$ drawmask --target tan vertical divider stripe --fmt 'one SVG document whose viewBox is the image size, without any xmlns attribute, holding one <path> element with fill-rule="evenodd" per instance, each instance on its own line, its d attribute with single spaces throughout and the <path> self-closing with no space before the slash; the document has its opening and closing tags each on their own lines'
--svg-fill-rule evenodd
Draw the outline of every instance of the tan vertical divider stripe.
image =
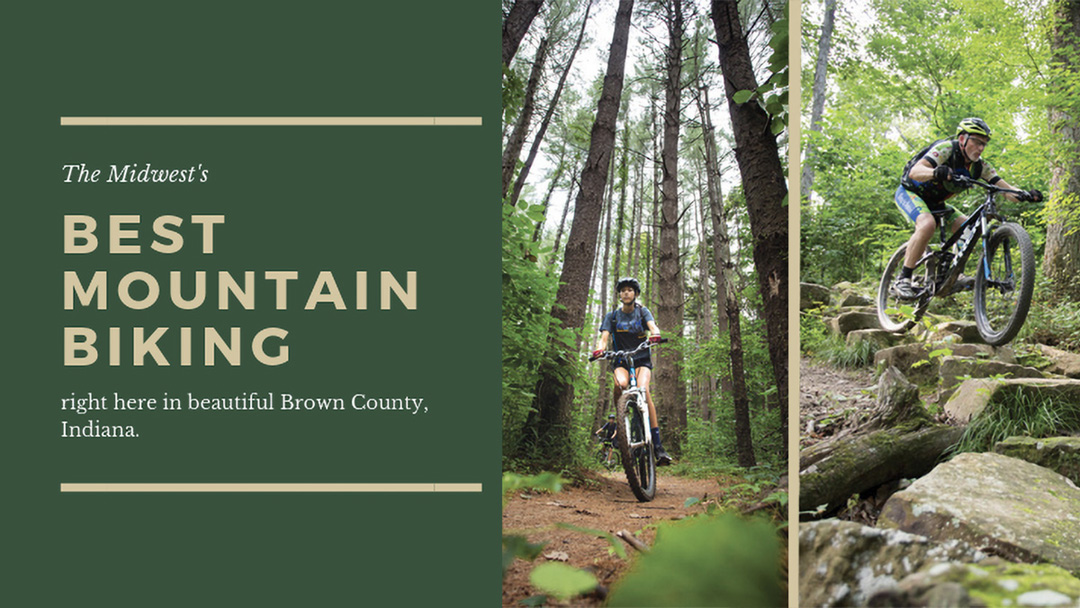
<svg viewBox="0 0 1080 608">
<path fill-rule="evenodd" d="M 107 493 L 124 492 L 193 492 L 216 493 L 257 492 L 402 492 L 408 493 L 427 492 L 482 492 L 482 484 L 478 483 L 348 483 L 60 483 L 60 492 L 103 492 Z"/>
<path fill-rule="evenodd" d="M 801 192 L 801 60 L 801 0 L 792 0 L 789 4 L 789 165 L 788 183 L 789 235 L 789 307 L 788 316 L 789 324 L 788 355 L 789 367 L 788 382 L 789 408 L 788 491 L 788 605 L 794 607 L 799 605 L 799 478 L 799 435 L 800 431 L 799 402 L 801 352 L 799 325 L 800 264 Z"/>
<path fill-rule="evenodd" d="M 175 116 L 153 117 L 60 117 L 60 126 L 482 126 L 482 119 L 478 116 L 408 117 L 258 117 L 187 117 Z"/>
</svg>

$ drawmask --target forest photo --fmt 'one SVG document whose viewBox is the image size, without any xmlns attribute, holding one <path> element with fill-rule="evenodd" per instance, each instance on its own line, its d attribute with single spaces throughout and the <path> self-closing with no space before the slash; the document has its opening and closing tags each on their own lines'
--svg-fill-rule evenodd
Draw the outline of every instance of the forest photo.
<svg viewBox="0 0 1080 608">
<path fill-rule="evenodd" d="M 800 327 L 799 602 L 806 606 L 1075 605 L 1080 597 L 1080 224 L 1080 3 L 1075 0 L 813 0 L 803 4 Z"/>
<path fill-rule="evenodd" d="M 767 0 L 504 0 L 503 5 L 503 552 L 504 605 L 783 605 L 787 599 L 788 277 L 787 123 L 789 24 L 785 5 Z"/>
</svg>

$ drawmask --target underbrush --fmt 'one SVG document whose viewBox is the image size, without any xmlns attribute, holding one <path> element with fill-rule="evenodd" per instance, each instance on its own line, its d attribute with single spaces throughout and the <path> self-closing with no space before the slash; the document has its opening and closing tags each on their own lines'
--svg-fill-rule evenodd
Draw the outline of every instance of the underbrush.
<svg viewBox="0 0 1080 608">
<path fill-rule="evenodd" d="M 1040 394 L 1038 391 L 1017 391 L 987 405 L 986 409 L 967 426 L 957 446 L 952 450 L 953 454 L 968 452 L 983 452 L 991 450 L 996 443 L 1013 436 L 1023 436 L 1041 438 L 1080 431 L 1080 403 Z"/>
<path fill-rule="evenodd" d="M 1068 300 L 1055 300 L 1050 297 L 1048 289 L 1041 288 L 1036 291 L 1022 334 L 1030 341 L 1044 344 L 1068 351 L 1080 351 L 1080 302 Z"/>
<path fill-rule="evenodd" d="M 877 348 L 873 343 L 867 340 L 861 340 L 853 345 L 847 344 L 845 340 L 837 336 L 833 336 L 823 343 L 814 355 L 818 359 L 823 360 L 837 367 L 850 369 L 855 368 L 866 367 L 872 364 Z"/>
</svg>

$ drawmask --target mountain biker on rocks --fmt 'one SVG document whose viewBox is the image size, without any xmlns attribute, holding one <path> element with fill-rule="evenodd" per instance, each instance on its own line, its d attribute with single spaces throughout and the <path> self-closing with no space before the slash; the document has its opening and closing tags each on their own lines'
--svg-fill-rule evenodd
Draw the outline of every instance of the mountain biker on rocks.
<svg viewBox="0 0 1080 608">
<path fill-rule="evenodd" d="M 944 221 L 951 221 L 951 232 L 958 230 L 967 218 L 944 202 L 968 187 L 953 181 L 955 175 L 983 180 L 998 187 L 1013 190 L 981 156 L 991 137 L 991 130 L 984 120 L 972 117 L 960 121 L 954 138 L 937 141 L 921 151 L 905 165 L 900 185 L 895 194 L 895 202 L 900 209 L 915 225 L 915 230 L 908 242 L 903 268 L 894 288 L 896 295 L 903 299 L 915 300 L 920 294 L 913 287 L 911 281 L 913 270 L 933 235 L 936 223 L 931 211 L 944 211 Z M 1005 197 L 1013 202 L 1028 201 L 1041 202 L 1043 198 L 1039 190 L 1030 190 L 1017 195 L 1006 193 Z M 957 282 L 957 289 L 963 289 L 971 284 L 971 278 L 962 277 Z"/>
<path fill-rule="evenodd" d="M 614 336 L 614 350 L 632 350 L 647 339 L 654 344 L 660 342 L 660 331 L 650 310 L 635 301 L 641 292 L 640 284 L 635 278 L 623 277 L 616 284 L 616 290 L 621 306 L 607 314 L 599 328 L 600 334 L 593 357 L 598 358 L 607 347 L 610 336 Z M 633 356 L 637 386 L 645 392 L 651 426 L 651 432 L 657 464 L 664 467 L 673 461 L 661 444 L 657 415 L 649 387 L 652 368 L 650 350 L 646 349 Z M 612 366 L 615 382 L 613 392 L 616 403 L 624 391 L 629 385 L 629 368 L 627 362 L 613 359 Z"/>
</svg>

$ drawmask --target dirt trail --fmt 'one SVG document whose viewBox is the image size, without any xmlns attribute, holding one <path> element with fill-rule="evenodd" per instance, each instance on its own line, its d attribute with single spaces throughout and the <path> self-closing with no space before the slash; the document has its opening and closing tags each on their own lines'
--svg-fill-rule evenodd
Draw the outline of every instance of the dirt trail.
<svg viewBox="0 0 1080 608">
<path fill-rule="evenodd" d="M 835 434 L 858 419 L 859 414 L 873 409 L 876 401 L 874 373 L 872 369 L 845 370 L 815 363 L 804 357 L 800 367 L 800 447 L 804 449 Z"/>
<path fill-rule="evenodd" d="M 503 532 L 509 534 L 525 534 L 531 542 L 548 541 L 541 555 L 533 564 L 518 559 L 508 570 L 503 585 L 503 606 L 518 606 L 518 601 L 538 594 L 527 581 L 533 565 L 548 561 L 544 556 L 565 557 L 567 564 L 592 571 L 604 587 L 609 587 L 629 566 L 629 562 L 609 554 L 609 543 L 604 539 L 555 527 L 558 522 L 615 533 L 626 529 L 648 544 L 652 543 L 655 531 L 650 525 L 665 520 L 676 519 L 702 511 L 702 505 L 683 506 L 689 497 L 714 498 L 721 492 L 716 479 L 691 479 L 658 473 L 657 496 L 652 502 L 639 503 L 630 491 L 623 472 L 599 474 L 582 486 L 567 488 L 556 494 L 520 492 L 513 496 L 503 513 Z M 602 604 L 600 597 L 586 597 L 573 600 L 574 606 L 594 606 Z M 627 547 L 632 561 L 634 552 Z M 552 599 L 547 605 L 555 605 Z"/>
</svg>

